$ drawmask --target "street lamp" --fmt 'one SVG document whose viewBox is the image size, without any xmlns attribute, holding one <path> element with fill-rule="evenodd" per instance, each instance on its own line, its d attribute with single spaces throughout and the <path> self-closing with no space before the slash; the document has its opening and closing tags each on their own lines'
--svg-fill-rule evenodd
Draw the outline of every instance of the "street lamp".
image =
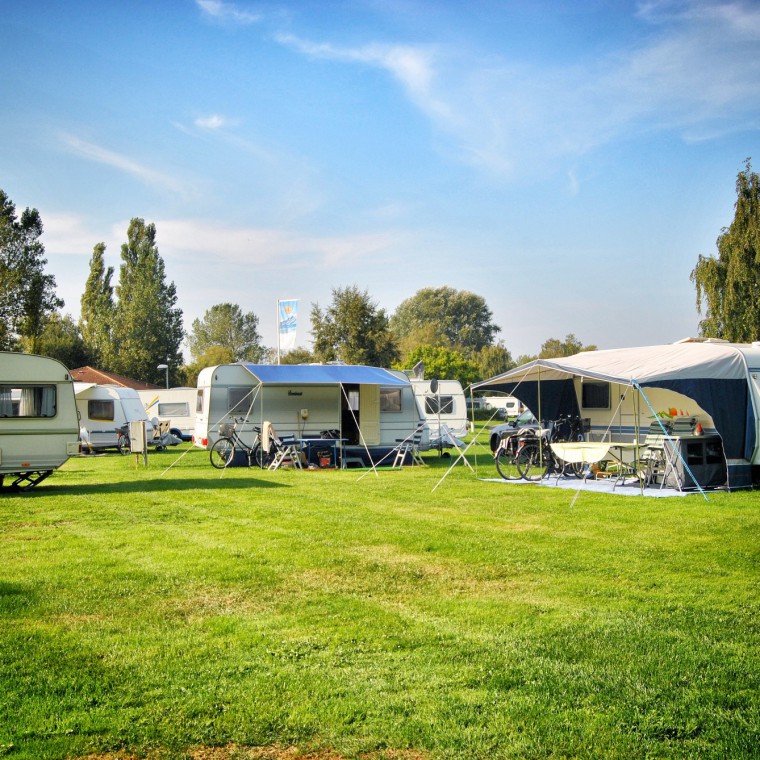
<svg viewBox="0 0 760 760">
<path fill-rule="evenodd" d="M 169 366 L 166 364 L 159 364 L 157 367 L 158 370 L 165 370 L 166 386 L 167 390 L 169 387 Z"/>
</svg>

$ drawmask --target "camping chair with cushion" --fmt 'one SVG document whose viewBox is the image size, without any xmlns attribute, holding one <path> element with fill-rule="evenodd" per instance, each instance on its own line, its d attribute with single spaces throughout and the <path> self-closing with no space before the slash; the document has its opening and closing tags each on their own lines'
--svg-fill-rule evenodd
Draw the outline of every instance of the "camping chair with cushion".
<svg viewBox="0 0 760 760">
<path fill-rule="evenodd" d="M 268 467 L 269 470 L 276 470 L 288 461 L 294 468 L 303 469 L 302 456 L 300 447 L 297 440 L 294 436 L 278 436 L 274 430 L 270 423 L 265 422 L 269 447 L 269 452 L 274 451 L 273 457 Z"/>
</svg>

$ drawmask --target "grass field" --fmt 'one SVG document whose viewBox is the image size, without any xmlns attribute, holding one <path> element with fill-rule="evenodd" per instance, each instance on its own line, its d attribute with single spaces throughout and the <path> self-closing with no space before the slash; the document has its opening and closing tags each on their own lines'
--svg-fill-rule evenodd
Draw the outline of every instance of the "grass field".
<svg viewBox="0 0 760 760">
<path fill-rule="evenodd" d="M 179 451 L 152 454 L 147 468 L 119 455 L 75 458 L 32 493 L 0 496 L 0 758 L 148 757 L 153 758 L 217 757 L 424 758 L 651 758 L 668 757 L 745 758 L 760 756 L 760 494 L 742 493 L 662 499 L 581 494 L 573 506 L 568 491 L 478 481 L 461 466 L 432 494 L 449 463 L 432 454 L 429 467 L 360 476 L 356 471 L 212 470 L 205 453 L 190 452 L 164 473 Z"/>
</svg>

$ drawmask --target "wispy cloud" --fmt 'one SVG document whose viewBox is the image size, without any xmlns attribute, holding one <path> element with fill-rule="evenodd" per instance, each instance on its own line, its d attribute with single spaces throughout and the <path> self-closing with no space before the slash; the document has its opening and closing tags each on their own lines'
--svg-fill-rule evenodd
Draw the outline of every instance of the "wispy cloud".
<svg viewBox="0 0 760 760">
<path fill-rule="evenodd" d="M 639 5 L 633 18 L 640 25 L 636 42 L 614 52 L 590 50 L 573 65 L 519 61 L 500 54 L 477 59 L 450 48 L 372 43 L 352 48 L 311 42 L 289 35 L 279 35 L 278 41 L 305 56 L 383 68 L 399 83 L 411 103 L 429 118 L 437 133 L 436 147 L 450 153 L 455 159 L 492 174 L 504 176 L 541 170 L 561 158 L 573 159 L 617 139 L 671 130 L 685 140 L 701 140 L 741 130 L 756 130 L 760 119 L 760 5 L 748 2 L 703 2 L 699 0 L 652 0 Z"/>
<path fill-rule="evenodd" d="M 279 43 L 310 57 L 331 60 L 364 64 L 385 70 L 399 82 L 412 102 L 433 119 L 447 122 L 451 120 L 453 115 L 445 101 L 434 96 L 435 61 L 436 55 L 434 47 L 422 46 L 379 44 L 374 43 L 356 48 L 341 48 L 328 44 L 313 43 L 299 38 L 291 34 L 280 34 L 275 37 Z"/>
<path fill-rule="evenodd" d="M 165 219 L 155 222 L 160 234 L 160 247 L 163 255 L 183 257 L 198 256 L 207 261 L 211 258 L 215 262 L 214 269 L 221 271 L 227 265 L 245 265 L 270 269 L 297 268 L 307 265 L 323 268 L 337 268 L 348 261 L 352 263 L 390 248 L 398 241 L 399 235 L 391 232 L 370 233 L 340 236 L 323 236 L 303 235 L 286 229 L 245 227 L 229 227 L 217 222 L 195 219 Z"/>
<path fill-rule="evenodd" d="M 257 23 L 261 20 L 261 15 L 253 12 L 242 9 L 231 3 L 222 2 L 221 0 L 196 0 L 197 7 L 206 15 L 216 20 L 238 24 L 245 25 Z"/>
<path fill-rule="evenodd" d="M 133 159 L 94 143 L 86 141 L 68 133 L 64 133 L 60 136 L 63 143 L 70 152 L 87 160 L 114 168 L 137 179 L 145 185 L 162 188 L 183 196 L 187 194 L 184 183 L 175 178 L 157 171 L 138 162 Z"/>
<path fill-rule="evenodd" d="M 196 118 L 194 122 L 195 126 L 201 129 L 210 130 L 217 130 L 227 125 L 227 120 L 223 117 L 217 114 L 212 114 L 208 116 Z"/>
</svg>

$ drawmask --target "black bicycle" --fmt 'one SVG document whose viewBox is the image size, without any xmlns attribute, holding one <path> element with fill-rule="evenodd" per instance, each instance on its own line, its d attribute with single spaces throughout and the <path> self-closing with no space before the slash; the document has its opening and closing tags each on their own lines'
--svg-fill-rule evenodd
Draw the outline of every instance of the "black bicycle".
<svg viewBox="0 0 760 760">
<path fill-rule="evenodd" d="M 128 454 L 131 450 L 131 442 L 129 434 L 129 425 L 126 424 L 116 429 L 117 437 L 117 450 L 122 455 Z"/>
<path fill-rule="evenodd" d="M 261 428 L 253 426 L 254 440 L 250 446 L 244 442 L 237 432 L 237 426 L 245 421 L 241 418 L 229 423 L 223 423 L 219 425 L 220 436 L 210 449 L 210 460 L 213 467 L 220 469 L 224 469 L 232 463 L 236 451 L 245 451 L 248 467 L 255 465 L 263 469 L 268 466 L 275 452 L 275 448 L 271 443 L 268 451 L 263 450 L 261 438 Z"/>
<path fill-rule="evenodd" d="M 516 480 L 522 477 L 517 467 L 517 459 L 522 447 L 528 442 L 535 438 L 535 432 L 530 428 L 523 428 L 503 436 L 494 454 L 494 458 L 497 470 L 502 478 L 509 480 Z"/>
<path fill-rule="evenodd" d="M 521 477 L 530 481 L 537 481 L 552 474 L 572 476 L 579 478 L 585 477 L 585 463 L 565 463 L 555 453 L 551 446 L 553 442 L 581 441 L 585 439 L 582 420 L 577 417 L 563 416 L 532 433 L 532 436 L 525 436 L 515 457 L 515 468 Z"/>
</svg>

